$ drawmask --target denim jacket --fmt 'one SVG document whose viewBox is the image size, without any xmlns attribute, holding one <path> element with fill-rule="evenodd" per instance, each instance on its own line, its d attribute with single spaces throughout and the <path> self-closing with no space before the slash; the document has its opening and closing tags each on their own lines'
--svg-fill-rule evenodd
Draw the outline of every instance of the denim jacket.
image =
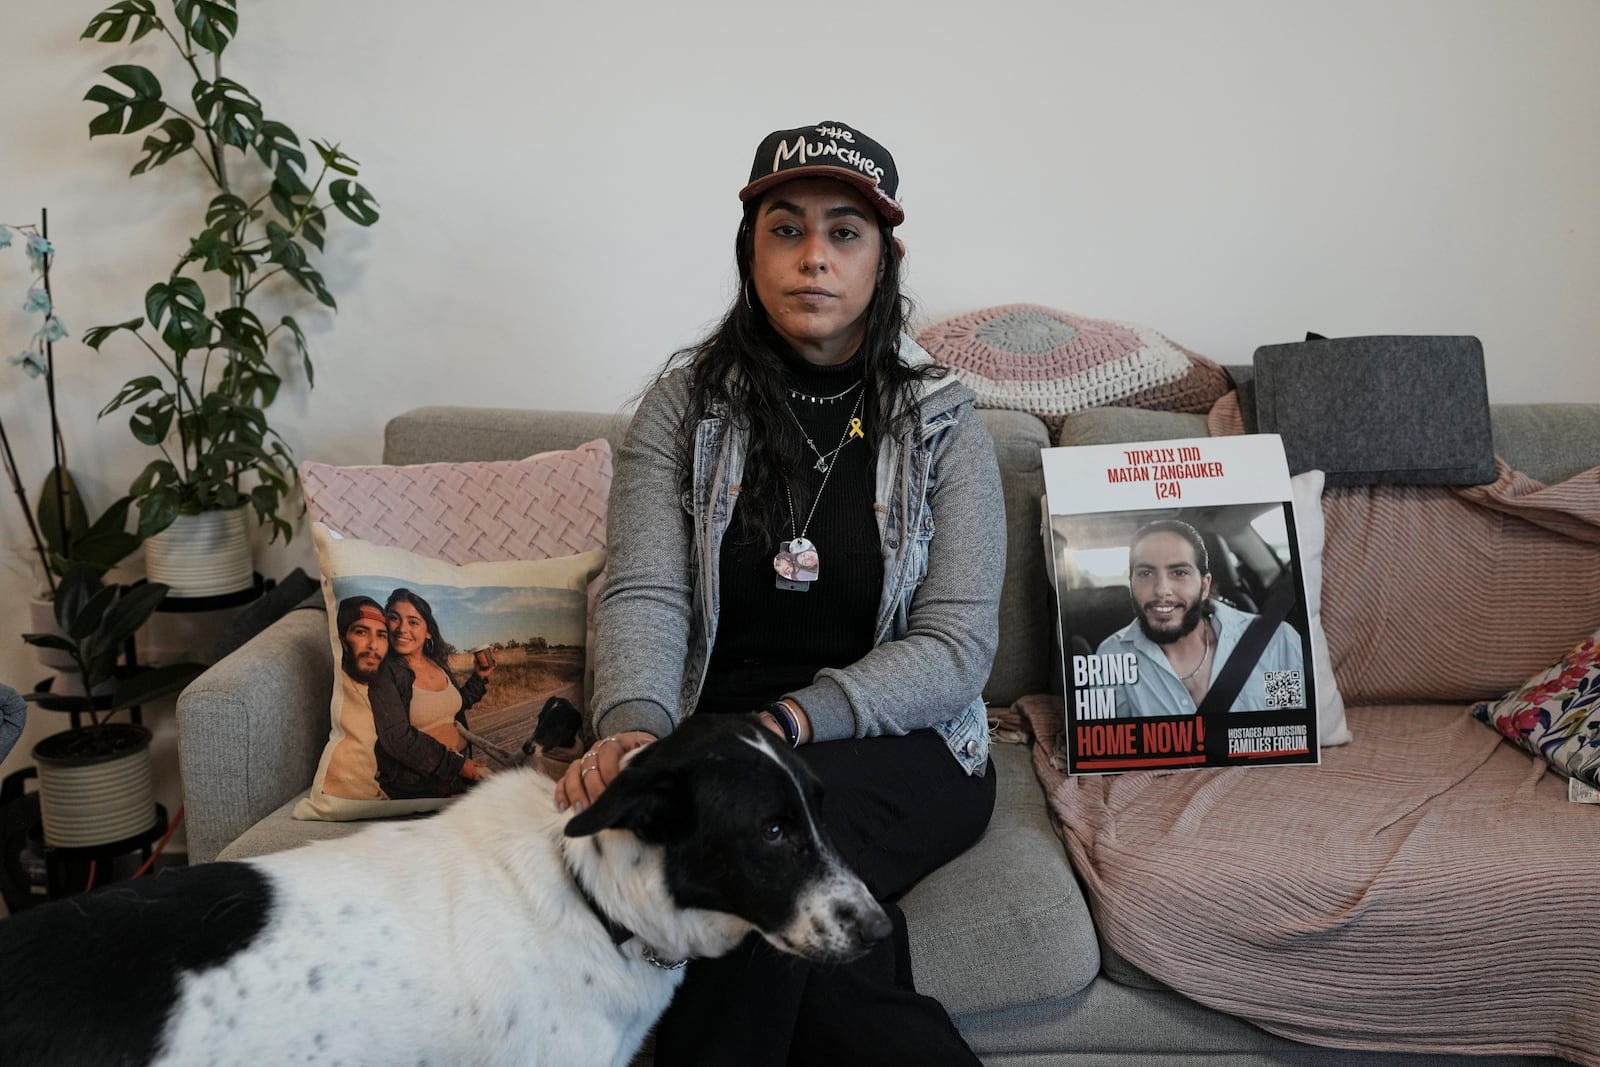
<svg viewBox="0 0 1600 1067">
<path fill-rule="evenodd" d="M 849 667 L 821 669 L 810 684 L 789 694 L 806 710 L 816 741 L 935 729 L 968 773 L 983 773 L 989 751 L 982 691 L 997 645 L 999 597 L 1004 568 L 1005 518 L 993 443 L 966 387 L 949 377 L 923 383 L 922 424 L 901 438 L 884 437 L 877 455 L 874 500 L 884 575 L 872 650 Z M 662 737 L 697 704 L 718 626 L 721 540 L 730 525 L 743 471 L 745 436 L 727 417 L 707 417 L 696 426 L 691 491 L 680 497 L 676 438 L 687 397 L 687 374 L 680 370 L 665 377 L 644 397 L 618 454 L 608 513 L 608 578 L 596 613 L 594 723 L 601 734 L 640 728 Z M 914 365 L 932 360 L 910 337 L 902 337 L 901 358 Z"/>
</svg>

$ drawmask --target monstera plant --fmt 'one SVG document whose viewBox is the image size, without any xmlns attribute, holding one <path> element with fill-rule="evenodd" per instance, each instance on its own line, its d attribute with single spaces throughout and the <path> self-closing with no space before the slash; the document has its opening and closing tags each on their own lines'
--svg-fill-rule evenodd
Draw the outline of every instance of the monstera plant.
<svg viewBox="0 0 1600 1067">
<path fill-rule="evenodd" d="M 145 537 L 164 531 L 180 517 L 251 506 L 273 539 L 292 536 L 291 523 L 279 513 L 295 485 L 291 450 L 266 417 L 283 381 L 272 362 L 280 354 L 303 369 L 308 387 L 315 380 L 305 331 L 293 314 L 265 315 L 262 305 L 292 310 L 296 301 L 336 309 L 335 299 L 316 263 L 333 213 L 365 228 L 379 219 L 373 196 L 357 180 L 357 163 L 334 143 L 312 140 L 313 160 L 298 134 L 269 114 L 255 93 L 223 74 L 222 57 L 240 28 L 236 0 L 175 0 L 158 11 L 155 0 L 122 0 L 90 19 L 83 37 L 114 45 L 160 34 L 172 44 L 181 87 L 173 90 L 145 65 L 111 65 L 85 98 L 104 109 L 88 124 L 91 137 L 146 133 L 132 175 L 138 179 L 159 171 L 195 204 L 197 232 L 177 251 L 171 271 L 143 290 L 143 316 L 87 330 L 82 339 L 96 349 L 117 334 L 148 351 L 154 371 L 126 382 L 100 414 L 127 410 L 134 439 L 159 451 L 129 487 L 138 508 L 138 535 Z"/>
</svg>

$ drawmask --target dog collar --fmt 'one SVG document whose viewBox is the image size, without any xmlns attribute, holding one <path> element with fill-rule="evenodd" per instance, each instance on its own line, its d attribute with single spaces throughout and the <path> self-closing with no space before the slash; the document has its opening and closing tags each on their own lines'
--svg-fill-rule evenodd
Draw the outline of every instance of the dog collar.
<svg viewBox="0 0 1600 1067">
<path fill-rule="evenodd" d="M 638 938 L 635 933 L 606 914 L 570 867 L 568 873 L 581 898 L 603 927 L 615 946 L 619 948 L 626 942 Z M 644 961 L 661 970 L 674 971 L 686 966 L 688 959 L 670 959 L 663 956 L 641 939 L 641 954 Z"/>
</svg>

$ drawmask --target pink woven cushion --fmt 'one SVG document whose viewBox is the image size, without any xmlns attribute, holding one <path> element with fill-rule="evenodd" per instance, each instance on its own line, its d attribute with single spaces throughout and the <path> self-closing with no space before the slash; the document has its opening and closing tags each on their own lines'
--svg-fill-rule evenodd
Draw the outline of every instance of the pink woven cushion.
<svg viewBox="0 0 1600 1067">
<path fill-rule="evenodd" d="M 1495 698 L 1556 661 L 1600 620 L 1600 467 L 1548 487 L 1500 463 L 1497 482 L 1475 487 L 1383 486 L 1336 488 L 1324 492 L 1325 547 L 1322 616 L 1339 685 L 1347 703 L 1473 702 Z"/>
<path fill-rule="evenodd" d="M 603 438 L 570 450 L 540 453 L 521 460 L 386 466 L 336 466 L 304 461 L 299 467 L 309 515 L 342 535 L 456 564 L 551 558 L 605 547 L 606 509 L 612 474 L 610 446 Z"/>
<path fill-rule="evenodd" d="M 1191 358 L 1159 333 L 1139 326 L 1088 318 L 1037 305 L 1016 304 L 989 308 L 935 323 L 920 334 L 918 342 L 976 393 L 978 406 L 1030 412 L 1044 420 L 1054 436 L 1065 416 L 1079 410 L 1116 403 L 1138 394 L 1157 396 L 1161 387 L 1173 385 L 1192 371 Z M 1172 410 L 1205 410 L 1207 405 L 1199 405 Z M 1174 389 L 1175 396 L 1188 390 Z"/>
<path fill-rule="evenodd" d="M 1547 761 L 1563 774 L 1600 788 L 1600 630 L 1576 644 L 1562 659 L 1498 701 L 1480 703 L 1470 712 L 1520 747 Z"/>
</svg>

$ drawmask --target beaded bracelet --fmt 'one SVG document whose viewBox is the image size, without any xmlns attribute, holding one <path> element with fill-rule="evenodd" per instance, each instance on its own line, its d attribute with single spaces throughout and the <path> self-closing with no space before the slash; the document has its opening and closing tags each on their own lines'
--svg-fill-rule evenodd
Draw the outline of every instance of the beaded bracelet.
<svg viewBox="0 0 1600 1067">
<path fill-rule="evenodd" d="M 788 705 L 784 701 L 778 700 L 765 705 L 762 710 L 767 711 L 781 727 L 785 737 L 791 748 L 799 747 L 799 725 Z"/>
</svg>

